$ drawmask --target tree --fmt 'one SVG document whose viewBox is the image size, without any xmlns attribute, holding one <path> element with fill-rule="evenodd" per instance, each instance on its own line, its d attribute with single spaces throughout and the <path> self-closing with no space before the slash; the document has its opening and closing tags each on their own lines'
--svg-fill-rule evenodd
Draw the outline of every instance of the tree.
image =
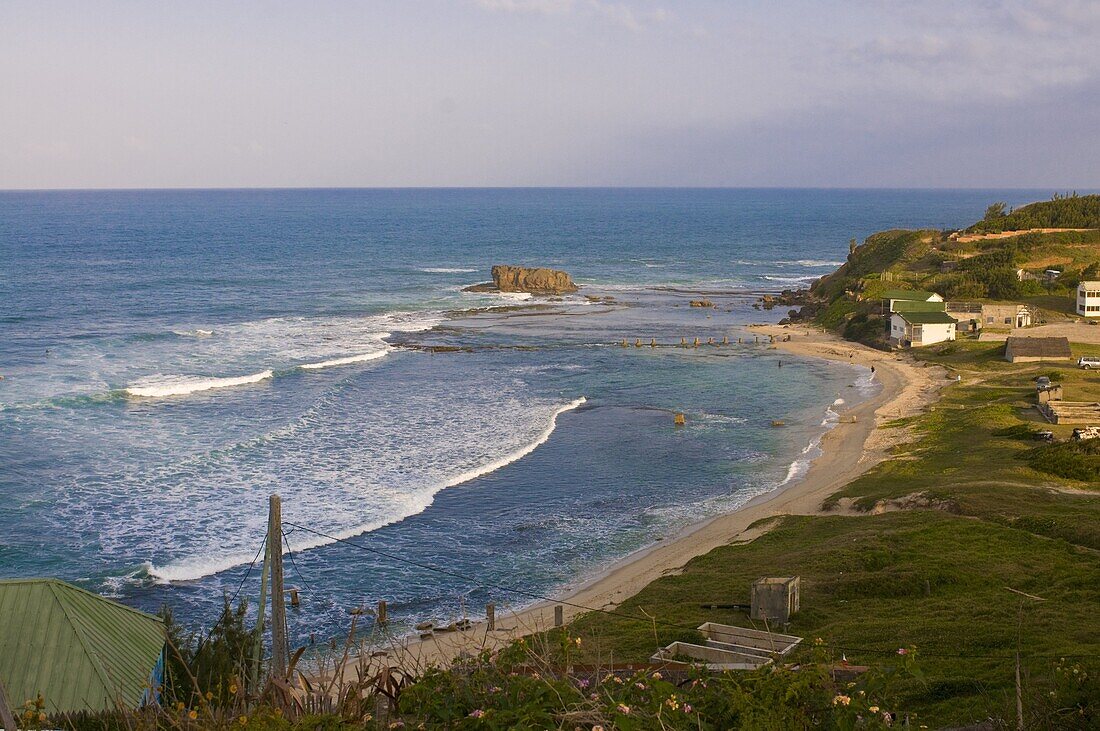
<svg viewBox="0 0 1100 731">
<path fill-rule="evenodd" d="M 993 221 L 1005 217 L 1007 214 L 1007 202 L 995 202 L 987 207 L 983 220 L 988 221 Z"/>
</svg>

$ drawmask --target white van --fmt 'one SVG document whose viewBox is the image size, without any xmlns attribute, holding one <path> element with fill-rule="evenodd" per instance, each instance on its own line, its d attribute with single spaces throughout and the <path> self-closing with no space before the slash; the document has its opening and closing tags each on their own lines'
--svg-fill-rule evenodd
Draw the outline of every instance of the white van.
<svg viewBox="0 0 1100 731">
<path fill-rule="evenodd" d="M 1077 363 L 1079 367 L 1087 370 L 1090 369 L 1100 369 L 1100 356 L 1083 356 L 1079 358 Z"/>
</svg>

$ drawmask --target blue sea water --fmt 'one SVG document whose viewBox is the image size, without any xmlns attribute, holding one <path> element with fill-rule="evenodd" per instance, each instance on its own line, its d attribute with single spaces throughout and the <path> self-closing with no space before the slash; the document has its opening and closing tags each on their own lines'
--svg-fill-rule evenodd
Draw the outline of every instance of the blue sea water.
<svg viewBox="0 0 1100 731">
<path fill-rule="evenodd" d="M 893 227 L 957 227 L 975 220 L 994 199 L 1019 204 L 1050 196 L 1046 191 L 613 190 L 411 190 L 0 192 L 0 576 L 59 576 L 149 611 L 169 603 L 186 622 L 209 622 L 242 581 L 265 534 L 268 493 L 281 493 L 286 521 L 402 558 L 371 554 L 300 529 L 288 529 L 288 581 L 303 589 L 303 607 L 289 618 L 294 636 L 340 634 L 350 607 L 386 598 L 398 624 L 453 617 L 463 606 L 525 604 L 530 597 L 499 586 L 550 594 L 640 547 L 793 479 L 803 471 L 838 399 L 855 402 L 875 389 L 864 368 L 791 358 L 754 342 L 743 326 L 784 316 L 752 309 L 752 293 L 805 285 L 843 262 L 850 239 Z M 462 286 L 486 279 L 492 263 L 552 266 L 572 272 L 583 291 L 562 299 L 463 293 Z M 682 337 L 733 341 L 729 347 L 677 348 Z M 686 306 L 698 291 L 719 304 L 713 311 Z M 664 347 L 620 347 L 621 340 L 655 340 Z M 258 571 L 251 571 L 242 591 L 255 595 Z M 687 427 L 672 426 L 676 411 L 687 413 Z"/>
</svg>

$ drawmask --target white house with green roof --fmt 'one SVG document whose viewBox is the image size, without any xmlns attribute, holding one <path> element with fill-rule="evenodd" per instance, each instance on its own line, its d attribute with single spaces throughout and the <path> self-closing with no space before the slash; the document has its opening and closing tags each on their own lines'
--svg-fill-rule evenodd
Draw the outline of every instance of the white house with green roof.
<svg viewBox="0 0 1100 731">
<path fill-rule="evenodd" d="M 892 312 L 890 316 L 889 342 L 898 347 L 920 347 L 936 343 L 955 340 L 957 321 L 943 310 L 941 305 L 941 309 L 928 311 L 924 310 Z"/>
</svg>

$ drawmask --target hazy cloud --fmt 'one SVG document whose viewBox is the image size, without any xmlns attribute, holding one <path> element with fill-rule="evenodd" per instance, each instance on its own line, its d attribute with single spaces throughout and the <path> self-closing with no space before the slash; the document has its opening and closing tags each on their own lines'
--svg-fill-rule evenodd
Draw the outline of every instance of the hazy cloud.
<svg viewBox="0 0 1100 731">
<path fill-rule="evenodd" d="M 626 2 L 609 2 L 605 0 L 475 0 L 476 4 L 485 10 L 513 13 L 524 13 L 548 16 L 563 16 L 584 17 L 605 20 L 633 31 L 638 31 L 650 24 L 664 22 L 672 17 L 671 12 L 661 6 L 637 7 Z"/>
<path fill-rule="evenodd" d="M 1100 60 L 1094 41 L 1100 31 L 1100 2 L 1078 0 L 854 0 L 847 2 L 722 3 L 704 0 L 425 0 L 414 3 L 365 3 L 325 0 L 308 4 L 224 3 L 207 0 L 184 4 L 10 0 L 0 5 L 5 41 L 0 47 L 0 187 L 394 185 L 910 185 L 1099 186 Z"/>
</svg>

